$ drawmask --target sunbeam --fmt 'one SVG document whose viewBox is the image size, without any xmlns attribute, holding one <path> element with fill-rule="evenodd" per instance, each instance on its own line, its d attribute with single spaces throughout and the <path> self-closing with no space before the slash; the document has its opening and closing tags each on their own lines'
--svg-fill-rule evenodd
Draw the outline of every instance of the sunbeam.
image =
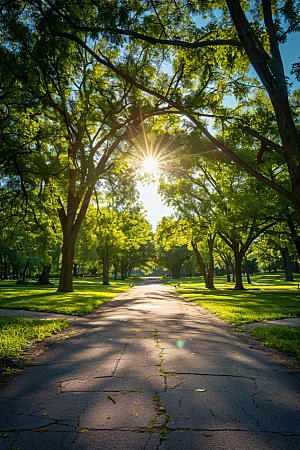
<svg viewBox="0 0 300 450">
<path fill-rule="evenodd" d="M 142 163 L 143 170 L 148 173 L 150 174 L 154 174 L 157 171 L 158 167 L 158 160 L 150 156 L 149 157 L 145 159 Z"/>
</svg>

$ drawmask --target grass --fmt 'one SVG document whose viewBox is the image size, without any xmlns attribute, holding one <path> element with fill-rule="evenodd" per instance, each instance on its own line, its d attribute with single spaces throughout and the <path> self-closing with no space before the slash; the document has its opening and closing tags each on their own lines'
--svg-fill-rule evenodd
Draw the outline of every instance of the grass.
<svg viewBox="0 0 300 450">
<path fill-rule="evenodd" d="M 243 279 L 245 289 L 256 290 L 258 289 L 263 290 L 271 290 L 276 289 L 287 290 L 298 289 L 298 284 L 300 284 L 300 274 L 293 274 L 294 278 L 294 282 L 286 282 L 284 279 L 284 273 L 270 273 L 272 274 L 266 273 L 261 274 L 256 274 L 250 277 L 252 284 L 248 286 L 247 281 L 245 276 Z M 180 282 L 180 287 L 190 288 L 195 289 L 205 289 L 205 285 L 202 277 L 182 277 L 178 280 L 167 278 L 161 280 L 164 281 L 168 284 L 174 285 Z M 234 289 L 234 282 L 227 282 L 225 276 L 216 276 L 214 279 L 215 287 L 218 289 Z"/>
<path fill-rule="evenodd" d="M 288 317 L 296 317 L 300 316 L 300 292 L 298 289 L 298 283 L 300 283 L 300 275 L 295 275 L 295 282 L 285 282 L 283 274 L 267 274 L 257 275 L 252 277 L 252 285 L 245 284 L 247 290 L 241 291 L 233 291 L 233 283 L 227 283 L 225 277 L 215 277 L 215 287 L 218 289 L 212 291 L 205 289 L 203 281 L 198 278 L 180 278 L 180 287 L 177 292 L 195 302 L 201 306 L 220 316 L 224 320 L 237 326 L 241 325 L 244 323 L 258 322 Z M 284 326 L 280 327 L 256 327 L 250 331 L 252 336 L 262 341 L 263 345 L 274 347 L 282 351 L 295 354 L 300 360 L 300 327 L 288 327 Z M 164 281 L 172 285 L 178 284 L 178 280 L 168 279 Z"/>
<path fill-rule="evenodd" d="M 12 282 L 2 282 L 0 286 L 1 308 L 18 309 L 59 313 L 74 315 L 83 315 L 88 313 L 98 306 L 129 289 L 128 281 L 113 281 L 108 287 L 101 284 L 102 280 L 98 278 L 83 279 L 74 280 L 74 292 L 70 293 L 56 293 L 57 286 L 26 286 L 12 285 Z"/>
<path fill-rule="evenodd" d="M 243 323 L 249 323 L 259 321 L 273 320 L 285 317 L 295 317 L 300 316 L 300 298 L 298 293 L 294 292 L 276 292 L 272 291 L 268 292 L 252 291 L 199 291 L 188 292 L 178 289 L 177 291 L 186 297 L 196 302 L 201 306 L 220 316 L 224 320 L 235 325 L 240 325 Z"/>
<path fill-rule="evenodd" d="M 296 354 L 299 361 L 300 359 L 300 327 L 295 327 L 278 326 L 274 327 L 256 327 L 251 330 L 251 335 L 257 339 L 261 340 L 263 345 L 265 345 L 276 348 L 284 352 L 289 353 Z"/>
<path fill-rule="evenodd" d="M 88 313 L 98 306 L 125 291 L 130 289 L 128 281 L 115 281 L 107 286 L 102 286 L 102 280 L 97 278 L 84 279 L 74 280 L 74 292 L 70 293 L 56 293 L 57 286 L 36 286 L 31 283 L 27 285 L 20 285 L 16 284 L 11 281 L 5 281 L 0 283 L 0 288 L 1 308 L 18 309 L 59 313 L 74 315 L 83 315 Z M 53 334 L 70 326 L 67 320 L 44 320 L 5 316 L 0 316 L 0 365 L 2 374 L 14 373 L 19 370 L 4 365 L 3 360 L 20 355 L 23 351 L 31 342 L 40 341 Z M 130 280 L 135 283 L 141 280 L 139 279 Z"/>
<path fill-rule="evenodd" d="M 0 317 L 0 359 L 15 357 L 21 354 L 26 347 L 33 341 L 41 341 L 57 332 L 69 327 L 68 321 L 64 319 L 60 320 L 46 320 L 32 319 L 20 317 L 4 316 Z"/>
<path fill-rule="evenodd" d="M 206 290 L 202 281 L 197 278 L 180 278 L 180 286 L 177 290 L 178 293 L 196 302 L 201 306 L 220 316 L 223 319 L 230 323 L 237 325 L 259 321 L 273 320 L 285 317 L 295 317 L 300 316 L 300 297 L 297 282 L 300 278 L 298 274 L 295 283 L 285 283 L 283 274 L 266 274 L 253 276 L 253 285 L 249 285 L 250 290 L 238 291 L 233 290 L 233 284 L 228 288 L 229 283 L 227 283 L 225 277 L 216 277 L 216 286 L 217 290 Z M 178 280 L 166 279 L 167 284 L 177 284 Z"/>
</svg>

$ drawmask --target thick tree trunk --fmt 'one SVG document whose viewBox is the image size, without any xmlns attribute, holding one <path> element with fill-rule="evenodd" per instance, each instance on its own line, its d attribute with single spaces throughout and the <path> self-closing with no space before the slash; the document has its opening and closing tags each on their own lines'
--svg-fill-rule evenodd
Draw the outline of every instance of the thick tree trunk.
<svg viewBox="0 0 300 450">
<path fill-rule="evenodd" d="M 242 259 L 239 254 L 238 256 L 237 254 L 237 258 L 235 258 L 235 285 L 234 289 L 237 290 L 244 290 L 244 288 L 242 278 Z"/>
<path fill-rule="evenodd" d="M 288 249 L 286 245 L 285 247 L 282 251 L 282 255 L 284 263 L 285 275 L 285 281 L 293 281 L 292 264 Z"/>
<path fill-rule="evenodd" d="M 62 249 L 62 261 L 60 277 L 58 289 L 57 292 L 73 292 L 73 263 L 75 250 L 75 246 L 77 234 L 76 232 L 76 236 L 70 232 L 68 237 L 64 232 L 64 237 Z"/>
<path fill-rule="evenodd" d="M 22 274 L 22 279 L 23 283 L 25 283 L 25 279 L 26 271 L 29 265 L 29 260 L 27 260 L 24 268 Z"/>
<path fill-rule="evenodd" d="M 208 288 L 208 277 L 206 272 L 204 263 L 201 255 L 198 249 L 197 244 L 193 241 L 191 241 L 191 244 L 196 257 L 198 263 L 202 274 L 203 276 L 206 288 Z"/>
<path fill-rule="evenodd" d="M 174 278 L 176 279 L 180 279 L 180 271 L 182 263 L 177 262 L 174 266 Z"/>
<path fill-rule="evenodd" d="M 69 190 L 68 195 L 67 210 L 62 206 L 58 209 L 58 213 L 63 233 L 62 260 L 61 271 L 58 292 L 73 292 L 73 265 L 75 249 L 76 239 L 86 213 L 91 197 L 94 188 L 94 184 L 91 185 L 86 192 L 83 199 L 78 194 L 74 195 L 73 191 L 76 191 L 76 169 L 69 168 Z M 81 200 L 82 201 L 80 209 L 79 208 Z M 77 210 L 78 211 L 77 218 L 76 216 Z"/>
<path fill-rule="evenodd" d="M 54 283 L 50 283 L 49 278 L 51 267 L 51 265 L 44 265 L 42 272 L 36 284 L 39 285 L 50 285 Z"/>
<path fill-rule="evenodd" d="M 121 280 L 125 280 L 126 278 L 126 266 L 123 264 L 121 264 Z"/>
<path fill-rule="evenodd" d="M 172 278 L 175 279 L 175 266 L 171 266 L 171 270 Z"/>
<path fill-rule="evenodd" d="M 108 255 L 106 254 L 104 254 L 102 258 L 103 270 L 103 285 L 109 285 L 109 262 Z"/>
<path fill-rule="evenodd" d="M 210 236 L 208 240 L 209 253 L 210 257 L 209 266 L 208 277 L 208 284 L 207 288 L 211 289 L 215 289 L 214 284 L 214 265 L 213 248 L 215 237 L 215 235 L 212 236 L 210 233 Z"/>
<path fill-rule="evenodd" d="M 293 238 L 293 241 L 297 251 L 298 257 L 300 260 L 300 239 L 298 235 L 297 234 L 293 221 L 291 216 L 288 216 L 287 221 L 289 227 Z"/>
<path fill-rule="evenodd" d="M 243 252 L 241 252 L 239 248 L 239 243 L 235 240 L 237 239 L 233 239 L 233 248 L 235 263 L 235 285 L 234 289 L 237 290 L 244 290 L 244 288 L 242 278 L 242 266 Z"/>
</svg>

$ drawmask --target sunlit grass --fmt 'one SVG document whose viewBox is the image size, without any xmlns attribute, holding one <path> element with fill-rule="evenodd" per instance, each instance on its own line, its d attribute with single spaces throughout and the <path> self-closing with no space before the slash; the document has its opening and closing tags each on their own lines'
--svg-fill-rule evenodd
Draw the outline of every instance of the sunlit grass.
<svg viewBox="0 0 300 450">
<path fill-rule="evenodd" d="M 0 359 L 19 356 L 31 341 L 41 341 L 47 337 L 52 335 L 59 331 L 69 327 L 68 320 L 43 320 L 6 316 L 0 316 Z"/>
<path fill-rule="evenodd" d="M 74 315 L 83 315 L 88 313 L 98 306 L 116 296 L 129 289 L 128 281 L 112 281 L 110 285 L 106 286 L 102 286 L 100 279 L 90 278 L 74 280 L 74 292 L 70 293 L 56 293 L 57 287 L 24 286 L 12 285 L 11 281 L 9 286 L 2 284 L 0 289 L 1 303 L 1 308 L 18 309 L 59 313 Z"/>
<path fill-rule="evenodd" d="M 286 290 L 287 289 L 298 289 L 298 284 L 300 284 L 300 274 L 293 274 L 294 280 L 293 282 L 286 282 L 283 273 L 270 274 L 258 274 L 251 276 L 251 284 L 248 284 L 245 275 L 243 278 L 244 288 L 248 290 L 249 289 L 261 289 L 265 290 L 280 289 Z M 180 283 L 180 287 L 191 288 L 198 288 L 205 289 L 205 284 L 202 277 L 182 277 L 178 280 L 167 278 L 164 281 L 169 284 L 174 285 Z M 214 279 L 214 284 L 217 289 L 233 289 L 235 284 L 236 283 L 231 282 L 227 282 L 225 276 L 216 276 Z"/>
<path fill-rule="evenodd" d="M 292 291 L 288 292 L 242 291 L 198 291 L 190 292 L 192 291 L 177 290 L 180 294 L 196 302 L 201 306 L 220 316 L 223 319 L 230 323 L 237 325 L 244 323 L 249 323 L 257 321 L 262 321 L 278 319 L 284 317 L 295 317 L 300 316 L 300 298 L 299 294 Z"/>
<path fill-rule="evenodd" d="M 225 320 L 236 325 L 258 321 L 272 320 L 287 317 L 295 317 L 300 316 L 300 292 L 297 288 L 297 283 L 300 278 L 297 274 L 294 283 L 284 281 L 284 274 L 265 274 L 252 276 L 253 284 L 245 286 L 250 290 L 238 291 L 233 290 L 233 283 L 227 283 L 225 277 L 215 277 L 215 285 L 217 289 L 212 291 L 205 289 L 202 281 L 196 278 L 180 278 L 180 286 L 177 290 L 180 294 L 196 302 L 203 307 L 218 315 Z M 166 281 L 171 285 L 178 283 L 178 280 L 167 279 Z"/>
<path fill-rule="evenodd" d="M 277 326 L 275 327 L 256 327 L 251 330 L 251 335 L 256 338 L 262 341 L 263 345 L 265 345 L 276 348 L 284 352 L 296 354 L 300 361 L 300 327 L 295 327 Z"/>
</svg>

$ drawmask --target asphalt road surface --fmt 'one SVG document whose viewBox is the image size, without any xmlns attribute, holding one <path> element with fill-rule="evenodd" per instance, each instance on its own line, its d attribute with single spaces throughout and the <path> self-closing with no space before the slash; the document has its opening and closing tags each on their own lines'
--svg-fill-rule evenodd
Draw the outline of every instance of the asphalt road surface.
<svg viewBox="0 0 300 450">
<path fill-rule="evenodd" d="M 4 450 L 101 450 L 105 449 L 132 450 L 296 450 L 300 448 L 300 406 L 299 369 L 297 365 L 289 362 L 277 351 L 265 348 L 246 333 L 233 332 L 231 327 L 206 310 L 183 299 L 172 289 L 155 280 L 147 280 L 74 322 L 76 334 L 52 345 L 36 358 L 34 364 L 25 367 L 0 388 L 0 448 Z"/>
</svg>

